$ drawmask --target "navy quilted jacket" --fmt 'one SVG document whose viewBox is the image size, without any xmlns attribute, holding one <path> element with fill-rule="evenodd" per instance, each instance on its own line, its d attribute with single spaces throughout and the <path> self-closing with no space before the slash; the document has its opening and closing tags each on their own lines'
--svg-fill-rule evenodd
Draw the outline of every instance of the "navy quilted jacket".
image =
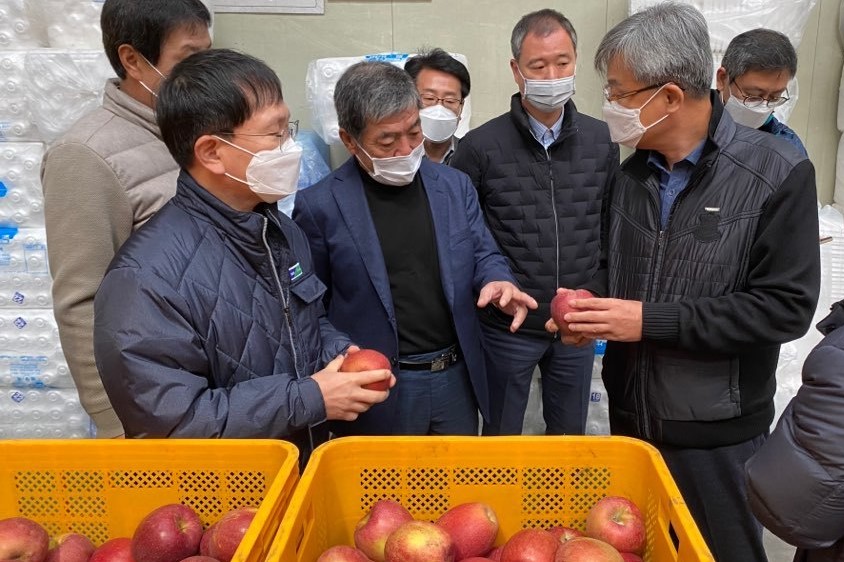
<svg viewBox="0 0 844 562">
<path fill-rule="evenodd" d="M 297 226 L 272 206 L 261 205 L 252 212 L 237 212 L 206 192 L 183 170 L 174 198 L 124 244 L 109 268 L 95 299 L 95 355 L 106 391 L 129 437 L 175 437 L 290 438 L 305 454 L 324 434 L 325 406 L 317 384 L 309 377 L 348 345 L 348 337 L 333 329 L 325 319 L 321 298 L 326 289 L 313 272 L 308 242 Z"/>
<path fill-rule="evenodd" d="M 546 150 L 532 135 L 527 116 L 518 93 L 512 97 L 510 111 L 469 132 L 461 141 L 450 165 L 468 174 L 478 191 L 479 200 L 489 228 L 510 265 L 519 287 L 537 300 L 539 308 L 529 314 L 519 333 L 550 337 L 543 325 L 550 316 L 550 302 L 558 287 L 578 287 L 591 279 L 598 266 L 602 201 L 608 181 L 619 162 L 618 147 L 610 141 L 607 124 L 579 113 L 571 100 L 566 104 L 560 136 Z M 490 306 L 481 313 L 482 321 L 508 329 L 512 319 Z"/>
</svg>

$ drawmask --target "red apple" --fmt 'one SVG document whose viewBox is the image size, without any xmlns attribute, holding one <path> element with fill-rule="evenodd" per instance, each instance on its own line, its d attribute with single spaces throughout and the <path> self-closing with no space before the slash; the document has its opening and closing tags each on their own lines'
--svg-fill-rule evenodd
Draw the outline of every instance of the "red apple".
<svg viewBox="0 0 844 562">
<path fill-rule="evenodd" d="M 500 562 L 501 558 L 501 554 L 503 550 L 503 545 L 490 550 L 491 551 L 485 555 L 493 562 Z"/>
<path fill-rule="evenodd" d="M 469 558 L 466 558 L 462 560 L 458 561 L 461 562 L 492 562 L 489 558 L 481 557 L 473 557 Z"/>
<path fill-rule="evenodd" d="M 131 553 L 132 541 L 128 538 L 115 538 L 104 543 L 98 548 L 94 552 L 88 562 L 135 562 Z"/>
<path fill-rule="evenodd" d="M 198 516 L 190 507 L 180 504 L 169 504 L 156 509 L 146 516 L 139 524 L 132 539 L 132 554 L 136 562 L 179 562 L 185 558 L 198 554 L 200 541 L 203 533 L 202 524 Z"/>
<path fill-rule="evenodd" d="M 523 529 L 514 534 L 505 544 L 501 555 L 500 562 L 553 562 L 555 554 L 560 543 L 550 532 L 542 529 Z"/>
<path fill-rule="evenodd" d="M 54 540 L 55 544 L 48 554 L 45 562 L 87 562 L 96 549 L 91 541 L 83 535 L 74 533 L 70 533 L 59 536 Z"/>
<path fill-rule="evenodd" d="M 184 559 L 179 562 L 222 562 L 215 558 L 207 556 L 201 555 L 195 555 Z"/>
<path fill-rule="evenodd" d="M 443 514 L 435 523 L 447 531 L 451 537 L 455 547 L 455 558 L 459 561 L 467 558 L 479 556 L 489 551 L 495 541 L 499 526 L 497 518 L 492 508 L 486 504 L 477 502 L 457 505 Z"/>
<path fill-rule="evenodd" d="M 5 561 L 30 562 L 44 562 L 47 556 L 49 548 L 49 535 L 41 525 L 22 516 L 0 520 L 0 560 Z"/>
<path fill-rule="evenodd" d="M 378 500 L 367 514 L 357 523 L 354 535 L 354 545 L 374 562 L 385 562 L 385 547 L 388 537 L 397 529 L 404 524 L 413 520 L 412 515 L 400 503 L 390 500 Z"/>
<path fill-rule="evenodd" d="M 550 306 L 552 318 L 560 331 L 564 333 L 569 333 L 568 324 L 565 320 L 564 316 L 570 312 L 575 312 L 578 310 L 571 306 L 571 301 L 577 299 L 593 298 L 592 293 L 584 289 L 577 289 L 555 294 Z"/>
<path fill-rule="evenodd" d="M 633 553 L 624 552 L 620 554 L 624 562 L 643 562 L 643 559 L 639 556 Z"/>
<path fill-rule="evenodd" d="M 560 526 L 556 526 L 547 530 L 561 542 L 566 542 L 574 538 L 585 536 L 581 531 L 568 527 Z"/>
<path fill-rule="evenodd" d="M 346 355 L 342 364 L 339 370 L 341 372 L 357 372 L 386 369 L 391 371 L 391 365 L 389 359 L 381 353 L 375 350 L 369 349 L 361 349 L 357 351 L 349 351 Z M 390 380 L 388 379 L 365 385 L 362 387 L 371 390 L 385 391 L 389 389 Z"/>
<path fill-rule="evenodd" d="M 322 553 L 316 562 L 372 562 L 364 553 L 357 549 L 349 546 L 340 545 L 338 546 L 333 546 Z"/>
<path fill-rule="evenodd" d="M 593 538 L 606 542 L 620 552 L 642 553 L 645 545 L 645 526 L 643 517 L 637 506 L 627 498 L 615 496 L 608 496 L 598 501 L 588 513 L 586 521 L 586 535 Z"/>
<path fill-rule="evenodd" d="M 604 542 L 587 537 L 578 537 L 561 544 L 556 554 L 555 562 L 623 562 L 621 556 L 615 548 Z"/>
<path fill-rule="evenodd" d="M 200 554 L 214 558 L 222 562 L 230 562 L 257 512 L 257 507 L 242 507 L 229 512 L 204 532 L 200 545 Z"/>
<path fill-rule="evenodd" d="M 456 562 L 455 554 L 453 541 L 447 532 L 436 524 L 424 521 L 411 521 L 404 524 L 393 532 L 387 540 L 385 547 L 385 562 Z"/>
</svg>

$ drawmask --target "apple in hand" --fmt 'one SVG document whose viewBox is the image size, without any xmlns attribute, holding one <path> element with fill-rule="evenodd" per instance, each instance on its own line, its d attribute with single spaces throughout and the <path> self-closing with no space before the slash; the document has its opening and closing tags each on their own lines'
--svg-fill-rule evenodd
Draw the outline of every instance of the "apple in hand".
<svg viewBox="0 0 844 562">
<path fill-rule="evenodd" d="M 554 557 L 560 542 L 548 531 L 541 529 L 523 529 L 512 535 L 504 546 L 501 555 L 500 562 L 554 562 Z"/>
<path fill-rule="evenodd" d="M 556 293 L 550 304 L 552 318 L 557 326 L 558 330 L 563 333 L 571 333 L 564 318 L 567 313 L 578 311 L 570 305 L 572 300 L 593 298 L 592 293 L 584 289 L 579 289 L 575 290 L 567 290 L 561 293 Z"/>
<path fill-rule="evenodd" d="M 185 558 L 198 554 L 200 541 L 203 534 L 202 524 L 198 516 L 190 507 L 180 504 L 169 504 L 154 510 L 141 521 L 135 531 L 132 541 L 132 554 L 136 562 L 179 562 Z"/>
<path fill-rule="evenodd" d="M 315 562 L 371 562 L 367 556 L 359 550 L 350 546 L 338 545 L 325 550 Z"/>
<path fill-rule="evenodd" d="M 362 349 L 355 351 L 348 351 L 338 372 L 356 372 L 376 370 L 391 370 L 391 365 L 389 359 L 384 355 L 376 350 L 368 349 Z M 389 390 L 390 384 L 390 378 L 365 385 L 362 387 L 371 390 L 384 391 Z"/>
<path fill-rule="evenodd" d="M 49 535 L 41 525 L 29 519 L 22 517 L 0 520 L 0 560 L 5 561 L 30 562 L 44 562 L 49 549 Z"/>
<path fill-rule="evenodd" d="M 617 496 L 608 496 L 598 501 L 591 509 L 587 516 L 586 523 L 586 536 L 606 542 L 620 552 L 642 553 L 645 545 L 645 528 L 644 519 L 638 507 L 629 499 Z"/>
<path fill-rule="evenodd" d="M 378 500 L 368 512 L 357 524 L 354 534 L 354 545 L 374 562 L 385 562 L 385 547 L 388 537 L 396 530 L 404 524 L 414 519 L 407 509 L 397 502 L 390 500 Z"/>
<path fill-rule="evenodd" d="M 68 533 L 57 537 L 54 541 L 55 545 L 51 548 L 45 562 L 87 562 L 96 549 L 91 541 L 83 535 L 75 533 Z"/>
<path fill-rule="evenodd" d="M 495 513 L 489 505 L 478 502 L 457 505 L 443 514 L 435 523 L 447 531 L 451 537 L 455 547 L 455 559 L 459 561 L 472 557 L 478 557 L 487 552 L 491 549 L 497 535 L 499 526 Z"/>
<path fill-rule="evenodd" d="M 104 543 L 98 548 L 94 552 L 88 562 L 136 562 L 131 554 L 132 542 L 130 538 L 114 538 Z"/>
<path fill-rule="evenodd" d="M 555 562 L 624 562 L 618 551 L 610 545 L 599 540 L 586 537 L 578 537 L 561 544 L 556 554 Z"/>
<path fill-rule="evenodd" d="M 200 554 L 216 559 L 222 562 L 230 562 L 248 529 L 257 512 L 257 507 L 242 507 L 229 512 L 205 531 L 200 542 Z"/>
<path fill-rule="evenodd" d="M 401 526 L 388 537 L 385 547 L 385 562 L 452 562 L 456 561 L 453 541 L 447 531 L 433 523 L 422 521 L 411 521 Z"/>
</svg>

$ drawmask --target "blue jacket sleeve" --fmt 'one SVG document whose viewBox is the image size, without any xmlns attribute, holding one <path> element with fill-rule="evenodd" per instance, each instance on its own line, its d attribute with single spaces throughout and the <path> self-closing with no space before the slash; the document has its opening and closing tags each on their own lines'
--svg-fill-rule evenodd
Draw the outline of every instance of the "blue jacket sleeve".
<svg viewBox="0 0 844 562">
<path fill-rule="evenodd" d="M 103 280 L 95 300 L 94 348 L 96 360 L 105 388 L 129 437 L 252 438 L 280 438 L 325 419 L 324 401 L 316 383 L 312 378 L 297 379 L 293 373 L 255 373 L 255 377 L 228 388 L 212 388 L 209 383 L 209 360 L 201 336 L 193 326 L 186 301 L 166 284 L 136 269 L 125 267 L 110 271 Z"/>
<path fill-rule="evenodd" d="M 828 547 L 844 537 L 844 376 L 844 329 L 838 329 L 836 345 L 821 345 L 811 352 L 803 366 L 803 384 L 781 418 L 770 438 L 747 463 L 748 499 L 754 513 L 765 526 L 785 541 L 802 548 L 815 549 Z"/>
</svg>

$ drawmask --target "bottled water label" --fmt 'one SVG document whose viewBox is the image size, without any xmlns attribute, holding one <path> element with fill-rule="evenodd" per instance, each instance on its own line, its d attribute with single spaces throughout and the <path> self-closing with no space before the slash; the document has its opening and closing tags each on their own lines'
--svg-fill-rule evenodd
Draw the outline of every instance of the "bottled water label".
<svg viewBox="0 0 844 562">
<path fill-rule="evenodd" d="M 19 229 L 15 227 L 0 227 L 0 309 L 9 308 L 21 309 L 26 308 L 52 308 L 51 290 L 52 282 L 48 269 L 46 245 L 46 231 L 42 229 Z"/>
<path fill-rule="evenodd" d="M 0 353 L 25 353 L 37 355 L 54 353 L 60 346 L 57 325 L 51 309 L 0 309 Z"/>
<path fill-rule="evenodd" d="M 0 353 L 0 388 L 29 389 L 60 388 L 71 389 L 75 388 L 73 380 L 61 349 L 48 354 L 12 353 Z"/>
<path fill-rule="evenodd" d="M 90 436 L 90 420 L 80 404 L 76 389 L 5 389 L 0 392 L 0 438 L 81 438 Z"/>
</svg>

